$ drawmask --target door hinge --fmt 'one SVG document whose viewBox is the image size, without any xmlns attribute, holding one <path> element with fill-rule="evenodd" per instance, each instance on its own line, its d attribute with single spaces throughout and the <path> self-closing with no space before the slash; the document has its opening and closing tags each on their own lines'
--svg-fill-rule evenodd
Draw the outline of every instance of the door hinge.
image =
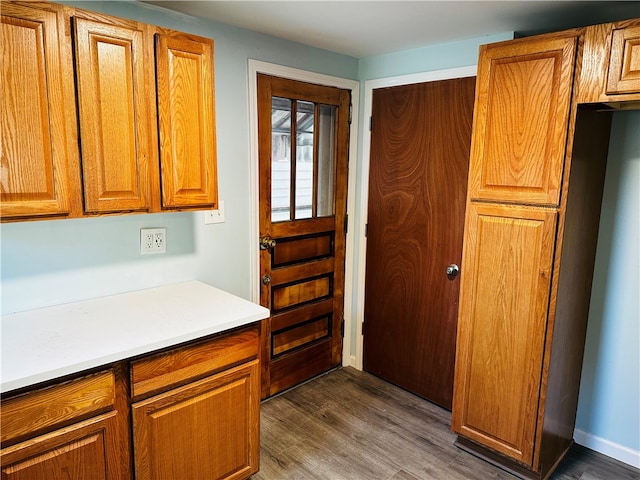
<svg viewBox="0 0 640 480">
<path fill-rule="evenodd" d="M 351 125 L 352 123 L 352 102 L 351 104 L 350 102 L 349 107 L 348 124 Z"/>
<path fill-rule="evenodd" d="M 341 325 L 341 335 L 344 339 L 345 327 L 345 322 L 344 318 L 342 318 Z"/>
<path fill-rule="evenodd" d="M 365 322 L 362 322 L 361 327 L 361 335 L 364 336 L 365 330 Z"/>
<path fill-rule="evenodd" d="M 372 116 L 370 116 L 369 129 L 369 131 L 372 131 Z"/>
<path fill-rule="evenodd" d="M 348 230 L 348 213 L 345 214 L 344 225 L 344 233 L 346 237 Z"/>
<path fill-rule="evenodd" d="M 365 238 L 369 237 L 368 236 L 368 224 L 369 223 L 365 224 L 364 233 Z"/>
</svg>

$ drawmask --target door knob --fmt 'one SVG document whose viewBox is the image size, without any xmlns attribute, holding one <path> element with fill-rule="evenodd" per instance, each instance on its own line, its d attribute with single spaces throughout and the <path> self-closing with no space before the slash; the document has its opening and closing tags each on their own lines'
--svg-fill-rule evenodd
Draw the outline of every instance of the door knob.
<svg viewBox="0 0 640 480">
<path fill-rule="evenodd" d="M 270 275 L 267 274 L 262 277 L 262 282 L 264 285 L 268 285 L 271 283 L 271 279 L 272 280 Z"/>
<path fill-rule="evenodd" d="M 460 270 L 457 264 L 450 264 L 446 269 L 446 274 L 449 280 L 452 280 L 459 274 Z"/>
<path fill-rule="evenodd" d="M 259 243 L 261 251 L 262 250 L 269 250 L 274 248 L 276 244 L 276 241 L 267 236 L 263 237 L 261 237 Z"/>
</svg>

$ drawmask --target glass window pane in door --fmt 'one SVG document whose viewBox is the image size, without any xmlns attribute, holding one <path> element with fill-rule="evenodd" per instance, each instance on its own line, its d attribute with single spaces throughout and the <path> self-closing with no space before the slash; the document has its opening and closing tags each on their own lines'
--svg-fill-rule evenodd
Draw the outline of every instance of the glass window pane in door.
<svg viewBox="0 0 640 480">
<path fill-rule="evenodd" d="M 296 138 L 295 209 L 295 219 L 313 218 L 314 150 L 314 138 L 315 106 L 313 102 L 296 101 Z"/>
<path fill-rule="evenodd" d="M 330 216 L 334 215 L 334 193 L 335 171 L 335 133 L 336 107 L 329 105 L 319 105 L 318 133 L 318 159 L 317 216 L 322 217 Z"/>
<path fill-rule="evenodd" d="M 272 97 L 272 144 L 271 193 L 271 222 L 286 221 L 291 219 L 291 128 L 291 100 L 277 97 Z"/>
</svg>

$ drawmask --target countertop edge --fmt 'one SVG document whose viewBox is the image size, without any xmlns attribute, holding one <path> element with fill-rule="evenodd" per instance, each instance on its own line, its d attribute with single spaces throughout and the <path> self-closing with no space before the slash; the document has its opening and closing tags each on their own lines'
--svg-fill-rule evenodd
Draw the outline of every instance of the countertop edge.
<svg viewBox="0 0 640 480">
<path fill-rule="evenodd" d="M 120 349 L 117 348 L 105 355 L 89 356 L 81 356 L 76 360 L 70 361 L 63 365 L 46 368 L 24 374 L 8 380 L 0 379 L 0 392 L 4 395 L 19 389 L 34 386 L 41 383 L 76 374 L 132 358 L 209 336 L 221 333 L 257 322 L 269 316 L 269 310 L 246 300 L 232 295 L 199 282 L 187 282 L 178 285 L 184 288 L 185 283 L 191 283 L 199 289 L 206 287 L 218 295 L 222 295 L 231 302 L 236 302 L 240 306 L 253 310 L 249 312 L 244 311 L 242 316 L 212 323 L 195 329 L 186 329 L 162 338 L 157 338 Z M 48 311 L 58 311 L 67 308 L 67 304 L 49 309 L 41 309 L 44 314 Z M 7 367 L 7 357 L 2 354 L 2 371 Z M 130 292 L 134 295 L 145 295 L 146 291 L 159 290 L 155 288 L 139 292 Z M 82 304 L 92 304 L 91 300 L 84 302 L 77 302 L 69 305 L 73 307 Z M 9 364 L 15 364 L 20 361 L 15 358 L 9 358 Z M 7 335 L 4 331 L 2 340 L 3 344 L 7 341 Z M 158 288 L 172 288 L 172 286 Z"/>
</svg>

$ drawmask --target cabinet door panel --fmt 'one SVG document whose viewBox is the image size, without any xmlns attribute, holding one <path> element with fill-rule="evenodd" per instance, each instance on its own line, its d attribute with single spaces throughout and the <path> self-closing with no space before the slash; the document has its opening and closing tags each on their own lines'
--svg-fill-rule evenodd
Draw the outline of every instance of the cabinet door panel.
<svg viewBox="0 0 640 480">
<path fill-rule="evenodd" d="M 145 209 L 147 205 L 148 175 L 148 141 L 145 95 L 143 43 L 143 31 L 104 24 L 75 17 L 75 45 L 78 85 L 79 116 L 85 208 L 86 212 L 102 212 Z"/>
<path fill-rule="evenodd" d="M 556 217 L 554 210 L 471 204 L 468 209 L 463 260 L 454 400 L 452 423 L 453 430 L 528 465 L 532 463 L 550 285 Z"/>
<path fill-rule="evenodd" d="M 68 185 L 68 156 L 65 127 L 65 110 L 68 106 L 63 95 L 61 52 L 59 46 L 58 16 L 63 13 L 25 6 L 2 3 L 0 50 L 2 58 L 0 94 L 1 156 L 0 177 L 2 218 L 26 216 L 68 214 L 70 209 Z"/>
<path fill-rule="evenodd" d="M 256 360 L 241 366 L 133 404 L 132 409 L 134 440 L 135 472 L 136 479 L 141 480 L 186 478 L 206 480 L 247 478 L 259 468 L 259 400 L 260 392 L 258 360 Z"/>
<path fill-rule="evenodd" d="M 156 34 L 157 90 L 161 173 L 162 203 L 163 208 L 188 207 L 214 207 L 217 203 L 217 181 L 215 125 L 213 81 L 213 40 L 204 39 L 197 41 L 190 37 Z"/>
<path fill-rule="evenodd" d="M 118 451 L 114 431 L 116 419 L 116 411 L 106 414 L 24 442 L 0 451 L 2 478 L 8 480 L 65 480 L 69 478 L 76 480 L 115 480 L 121 478 L 117 460 Z"/>
<path fill-rule="evenodd" d="M 471 153 L 469 193 L 470 198 L 550 205 L 558 205 L 565 152 L 575 59 L 576 37 L 561 37 L 527 41 L 526 48 L 516 41 L 494 46 L 490 45 L 481 47 L 477 81 L 475 114 Z"/>
<path fill-rule="evenodd" d="M 640 93 L 640 26 L 614 30 L 612 34 L 612 40 L 610 60 L 607 85 L 607 94 Z"/>
</svg>

